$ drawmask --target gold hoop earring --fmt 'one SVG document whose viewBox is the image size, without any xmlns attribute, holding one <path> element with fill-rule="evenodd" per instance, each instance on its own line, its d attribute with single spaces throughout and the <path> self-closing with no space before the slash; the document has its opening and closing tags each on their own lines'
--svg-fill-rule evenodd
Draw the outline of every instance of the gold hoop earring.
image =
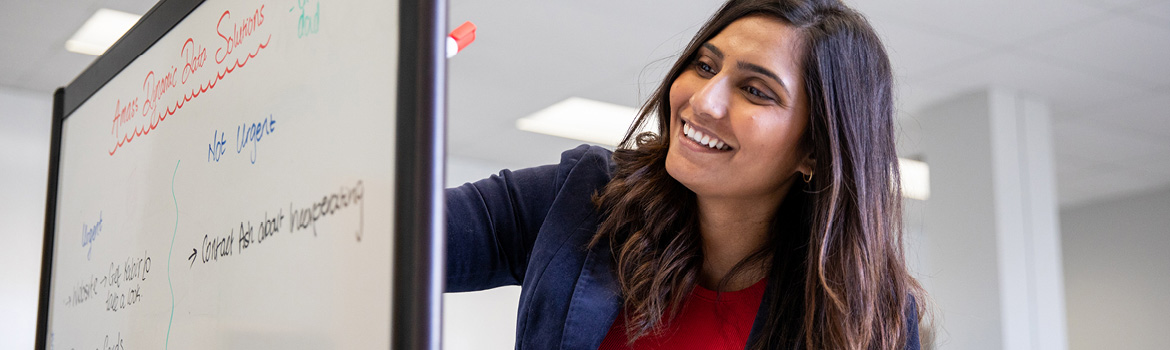
<svg viewBox="0 0 1170 350">
<path fill-rule="evenodd" d="M 812 174 L 801 174 L 804 175 L 804 182 L 806 182 L 806 184 L 811 183 L 812 178 Z"/>
</svg>

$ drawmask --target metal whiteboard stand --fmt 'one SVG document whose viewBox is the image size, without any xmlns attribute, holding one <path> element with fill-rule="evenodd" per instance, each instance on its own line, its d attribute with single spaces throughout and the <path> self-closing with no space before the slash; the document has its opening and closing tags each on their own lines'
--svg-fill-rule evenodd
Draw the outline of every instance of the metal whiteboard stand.
<svg viewBox="0 0 1170 350">
<path fill-rule="evenodd" d="M 391 348 L 401 350 L 413 349 L 441 350 L 442 293 L 444 289 L 445 229 L 443 187 L 445 175 L 446 61 L 445 53 L 447 9 L 445 0 L 401 0 L 399 10 L 400 39 L 397 112 L 396 181 L 394 258 L 392 292 Z"/>
</svg>

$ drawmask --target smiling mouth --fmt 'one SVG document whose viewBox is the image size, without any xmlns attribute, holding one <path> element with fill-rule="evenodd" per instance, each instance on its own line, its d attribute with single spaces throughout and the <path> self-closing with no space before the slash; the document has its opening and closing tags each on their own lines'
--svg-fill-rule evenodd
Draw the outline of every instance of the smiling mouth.
<svg viewBox="0 0 1170 350">
<path fill-rule="evenodd" d="M 706 134 L 692 127 L 689 122 L 683 121 L 683 134 L 689 139 L 699 144 L 714 150 L 727 151 L 732 149 L 731 147 L 726 145 L 725 142 L 711 135 Z"/>
</svg>

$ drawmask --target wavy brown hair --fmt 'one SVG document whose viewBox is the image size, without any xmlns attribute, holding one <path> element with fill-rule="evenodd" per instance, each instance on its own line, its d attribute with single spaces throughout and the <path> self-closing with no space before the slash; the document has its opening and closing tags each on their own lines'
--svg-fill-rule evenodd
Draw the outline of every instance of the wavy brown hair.
<svg viewBox="0 0 1170 350">
<path fill-rule="evenodd" d="M 876 33 L 862 15 L 834 0 L 733 0 L 724 5 L 696 34 L 647 103 L 613 155 L 616 167 L 612 181 L 593 199 L 605 216 L 591 244 L 608 244 L 614 251 L 630 341 L 660 329 L 673 319 L 696 284 L 703 260 L 695 194 L 671 177 L 665 169 L 670 119 L 669 88 L 694 58 L 699 47 L 735 20 L 754 14 L 778 18 L 797 30 L 805 92 L 809 102 L 809 123 L 801 141 L 816 160 L 810 184 L 791 186 L 769 228 L 769 243 L 739 263 L 722 283 L 751 266 L 767 266 L 768 292 L 750 342 L 749 349 L 899 349 L 907 345 L 910 330 L 922 317 L 924 292 L 908 271 L 904 259 L 902 235 L 902 201 L 894 140 L 892 78 L 889 60 Z M 657 119 L 657 133 L 639 133 L 635 131 Z"/>
</svg>

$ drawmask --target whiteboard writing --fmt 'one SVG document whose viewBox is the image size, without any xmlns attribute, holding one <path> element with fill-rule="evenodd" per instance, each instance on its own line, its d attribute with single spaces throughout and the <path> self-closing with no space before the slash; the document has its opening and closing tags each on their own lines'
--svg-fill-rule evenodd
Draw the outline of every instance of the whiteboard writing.
<svg viewBox="0 0 1170 350">
<path fill-rule="evenodd" d="M 115 103 L 115 114 L 110 125 L 114 143 L 107 153 L 113 157 L 118 150 L 137 138 L 147 136 L 169 117 L 179 112 L 185 104 L 214 88 L 222 80 L 239 68 L 245 67 L 250 59 L 255 58 L 271 42 L 271 33 L 262 40 L 251 38 L 259 33 L 264 23 L 263 4 L 250 15 L 238 21 L 233 21 L 230 9 L 223 11 L 214 27 L 217 34 L 223 41 L 214 53 L 214 62 L 219 69 L 212 76 L 182 95 L 170 94 L 172 89 L 187 85 L 206 63 L 206 50 L 193 37 L 187 38 L 178 49 L 182 72 L 175 64 L 164 69 L 147 71 L 143 80 L 141 97 L 143 102 L 139 106 L 139 97 L 127 98 L 125 104 L 119 98 Z M 255 45 L 255 49 L 248 51 L 238 51 L 239 46 Z"/>
<path fill-rule="evenodd" d="M 115 312 L 123 310 L 135 304 L 141 300 L 143 294 L 140 283 L 146 281 L 151 269 L 152 258 L 145 250 L 141 255 L 128 256 L 118 262 L 110 262 L 108 269 L 99 275 L 91 274 L 83 280 L 76 282 L 72 288 L 70 293 L 64 296 L 63 304 L 70 307 L 77 307 L 100 297 L 104 296 L 105 311 Z"/>
<path fill-rule="evenodd" d="M 306 12 L 306 6 L 309 1 L 307 0 L 297 0 L 297 7 L 290 9 L 290 13 L 299 8 L 301 11 L 298 22 L 298 38 L 302 38 L 319 32 L 320 18 L 320 2 L 316 3 L 315 12 L 310 13 Z"/>
<path fill-rule="evenodd" d="M 251 155 L 250 159 L 252 164 L 256 163 L 258 143 L 262 140 L 264 136 L 275 132 L 276 128 L 276 120 L 271 114 L 259 122 L 248 124 L 246 123 L 237 127 L 237 145 L 236 150 L 238 155 L 251 145 Z"/>
<path fill-rule="evenodd" d="M 195 43 L 194 39 L 188 38 L 184 43 L 180 51 L 180 55 L 184 58 L 184 66 L 181 79 L 181 83 L 185 84 L 189 78 L 204 66 L 207 60 L 206 49 Z"/>
<path fill-rule="evenodd" d="M 221 63 L 227 59 L 234 49 L 244 43 L 244 40 L 251 36 L 259 26 L 263 25 L 264 19 L 263 10 L 265 5 L 261 5 L 251 17 L 246 17 L 240 22 L 231 23 L 232 29 L 226 30 L 225 20 L 231 21 L 231 11 L 225 11 L 223 12 L 216 26 L 217 35 L 225 41 L 225 46 L 218 49 L 215 54 L 215 59 L 216 63 Z"/>
<path fill-rule="evenodd" d="M 276 131 L 276 118 L 271 114 L 268 115 L 262 119 L 252 123 L 242 123 L 236 127 L 235 140 L 233 143 L 235 150 L 235 154 L 240 154 L 246 152 L 250 154 L 249 159 L 251 164 L 256 164 L 257 160 L 259 144 L 265 136 L 272 134 Z M 208 145 L 208 151 L 207 162 L 211 163 L 214 162 L 218 163 L 226 152 L 227 134 L 216 129 L 213 133 L 212 141 Z"/>
<path fill-rule="evenodd" d="M 47 330 L 49 347 L 73 350 L 118 349 L 346 349 L 389 348 L 393 257 L 396 135 L 397 3 L 377 1 L 337 2 L 310 0 L 208 0 L 181 17 L 181 21 L 105 83 L 62 122 L 55 236 Z"/>
<path fill-rule="evenodd" d="M 87 254 L 86 256 L 88 261 L 92 256 L 92 244 L 100 232 L 102 227 L 102 221 L 101 212 L 99 212 L 99 217 L 96 223 L 91 227 L 86 224 L 82 224 L 82 247 L 85 248 L 88 246 Z"/>
<path fill-rule="evenodd" d="M 320 200 L 315 200 L 308 204 L 300 206 L 290 203 L 287 217 L 283 207 L 273 211 L 265 211 L 257 221 L 247 220 L 240 221 L 238 225 L 233 227 L 224 235 L 204 234 L 202 242 L 197 247 L 192 247 L 188 256 L 189 268 L 193 268 L 197 264 L 207 264 L 225 261 L 234 256 L 238 256 L 266 242 L 270 242 L 275 239 L 294 239 L 298 230 L 302 232 L 307 229 L 311 230 L 312 235 L 305 238 L 314 238 L 318 236 L 316 227 L 318 222 L 337 215 L 345 211 L 357 211 L 357 227 L 354 233 L 355 241 L 360 242 L 364 225 L 364 186 L 360 180 L 352 187 L 342 186 L 338 191 L 322 196 Z M 282 231 L 288 234 L 280 235 Z"/>
<path fill-rule="evenodd" d="M 221 158 L 226 152 L 227 148 L 225 146 L 226 142 L 226 133 L 221 132 L 218 130 L 214 130 L 213 135 L 212 142 L 208 144 L 208 153 L 207 162 L 219 162 Z"/>
<path fill-rule="evenodd" d="M 319 201 L 315 201 L 308 205 L 295 210 L 290 203 L 290 219 L 292 223 L 292 232 L 311 228 L 314 236 L 317 236 L 316 223 L 322 218 L 334 215 L 352 205 L 358 205 L 359 217 L 358 227 L 355 233 L 355 240 L 361 241 L 364 222 L 364 185 L 360 180 L 351 188 L 341 187 L 339 191 L 323 196 Z"/>
</svg>

